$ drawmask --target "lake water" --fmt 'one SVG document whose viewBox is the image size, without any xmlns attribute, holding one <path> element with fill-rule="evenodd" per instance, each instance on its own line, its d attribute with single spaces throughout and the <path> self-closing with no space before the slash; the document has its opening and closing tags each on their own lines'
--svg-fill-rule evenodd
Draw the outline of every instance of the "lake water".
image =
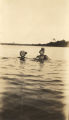
<svg viewBox="0 0 69 120">
<path fill-rule="evenodd" d="M 0 44 L 0 120 L 68 120 L 69 110 L 69 48 L 55 47 L 45 47 L 45 53 L 49 56 L 50 60 L 46 61 L 43 63 L 33 61 L 32 59 L 36 57 L 41 47 L 27 46 L 1 46 Z M 24 50 L 28 52 L 26 61 L 21 61 L 19 58 L 18 59 L 20 50 Z"/>
</svg>

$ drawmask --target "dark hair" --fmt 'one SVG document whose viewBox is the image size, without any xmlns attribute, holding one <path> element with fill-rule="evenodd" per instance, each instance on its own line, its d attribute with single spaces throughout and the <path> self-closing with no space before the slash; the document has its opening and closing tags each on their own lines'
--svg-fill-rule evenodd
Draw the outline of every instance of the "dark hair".
<svg viewBox="0 0 69 120">
<path fill-rule="evenodd" d="M 28 53 L 24 51 L 20 51 L 20 56 L 22 57 L 26 55 Z"/>
<path fill-rule="evenodd" d="M 42 48 L 40 49 L 44 51 L 44 48 Z"/>
<path fill-rule="evenodd" d="M 24 53 L 27 54 L 27 52 Z"/>
</svg>

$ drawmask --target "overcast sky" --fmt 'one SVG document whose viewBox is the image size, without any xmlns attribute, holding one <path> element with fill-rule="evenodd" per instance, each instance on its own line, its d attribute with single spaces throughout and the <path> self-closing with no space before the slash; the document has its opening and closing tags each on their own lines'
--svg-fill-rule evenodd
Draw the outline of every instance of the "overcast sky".
<svg viewBox="0 0 69 120">
<path fill-rule="evenodd" d="M 46 43 L 52 41 L 53 38 L 57 38 L 55 39 L 58 40 L 64 39 L 69 40 L 69 0 L 0 0 L 0 42 L 9 42 L 26 43 Z"/>
</svg>

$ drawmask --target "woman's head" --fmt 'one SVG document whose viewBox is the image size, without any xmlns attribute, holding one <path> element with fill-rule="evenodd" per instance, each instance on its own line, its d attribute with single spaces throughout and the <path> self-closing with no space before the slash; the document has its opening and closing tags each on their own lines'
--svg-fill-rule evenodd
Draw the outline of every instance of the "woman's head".
<svg viewBox="0 0 69 120">
<path fill-rule="evenodd" d="M 39 50 L 40 55 L 44 55 L 45 49 L 43 48 L 41 48 L 40 52 Z"/>
<path fill-rule="evenodd" d="M 26 55 L 28 53 L 24 51 L 20 51 L 20 55 L 21 57 L 25 57 Z"/>
</svg>

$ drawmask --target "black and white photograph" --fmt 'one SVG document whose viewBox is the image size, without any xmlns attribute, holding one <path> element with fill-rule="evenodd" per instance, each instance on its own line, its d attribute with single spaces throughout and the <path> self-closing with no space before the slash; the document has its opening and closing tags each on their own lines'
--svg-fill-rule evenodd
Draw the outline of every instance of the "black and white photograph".
<svg viewBox="0 0 69 120">
<path fill-rule="evenodd" d="M 69 120 L 69 0 L 0 0 L 0 120 Z"/>
</svg>

